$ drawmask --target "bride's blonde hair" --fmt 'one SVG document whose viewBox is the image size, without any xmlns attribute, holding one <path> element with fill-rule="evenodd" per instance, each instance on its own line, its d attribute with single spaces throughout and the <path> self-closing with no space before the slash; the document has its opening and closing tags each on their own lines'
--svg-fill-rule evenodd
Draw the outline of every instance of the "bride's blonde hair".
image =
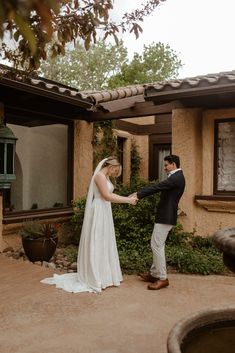
<svg viewBox="0 0 235 353">
<path fill-rule="evenodd" d="M 102 168 L 106 167 L 107 166 L 119 166 L 119 171 L 117 175 L 118 178 L 120 176 L 122 171 L 122 167 L 116 156 L 109 156 L 105 162 L 103 163 Z"/>
</svg>

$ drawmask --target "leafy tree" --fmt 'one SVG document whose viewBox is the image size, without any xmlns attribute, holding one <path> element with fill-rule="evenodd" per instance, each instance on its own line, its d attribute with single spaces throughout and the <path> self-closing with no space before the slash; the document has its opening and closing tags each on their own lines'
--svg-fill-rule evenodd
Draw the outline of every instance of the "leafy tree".
<svg viewBox="0 0 235 353">
<path fill-rule="evenodd" d="M 122 65 L 121 72 L 110 78 L 109 83 L 110 88 L 125 86 L 133 84 L 149 83 L 168 79 L 177 77 L 179 68 L 183 66 L 180 60 L 179 60 L 175 51 L 171 49 L 169 45 L 166 45 L 160 42 L 156 43 L 152 43 L 150 46 L 145 46 L 142 54 L 135 53 L 133 58 L 130 63 L 125 63 Z"/>
<path fill-rule="evenodd" d="M 48 78 L 82 90 L 95 90 L 106 89 L 108 85 L 108 79 L 112 76 L 120 72 L 122 66 L 127 60 L 127 49 L 123 46 L 123 42 L 121 40 L 118 45 L 106 44 L 101 40 L 95 44 L 91 44 L 88 53 L 82 44 L 78 44 L 74 50 L 70 50 L 63 56 L 57 56 L 56 58 L 50 59 L 42 63 L 39 72 L 39 74 Z"/>
<path fill-rule="evenodd" d="M 126 31 L 133 32 L 137 38 L 142 30 L 139 24 L 145 16 L 149 15 L 157 6 L 165 0 L 145 0 L 145 5 L 140 9 L 136 9 L 130 13 L 126 13 L 123 17 L 121 23 L 117 24 L 111 21 L 109 17 L 109 13 L 113 7 L 114 0 L 0 0 L 0 39 L 5 40 L 1 44 L 1 51 L 7 59 L 13 62 L 16 67 L 21 66 L 29 70 L 37 69 L 40 65 L 41 59 L 46 60 L 48 56 L 47 47 L 48 43 L 51 43 L 51 53 L 54 57 L 60 54 L 64 54 L 66 44 L 80 39 L 84 41 L 85 48 L 88 49 L 92 41 L 96 42 L 96 35 L 98 30 L 102 30 L 105 38 L 110 35 L 117 41 L 117 36 L 119 31 Z"/>
<path fill-rule="evenodd" d="M 178 76 L 178 70 L 182 65 L 175 52 L 169 46 L 159 42 L 144 47 L 144 50 L 142 54 L 135 53 L 133 59 L 129 62 L 127 58 L 127 50 L 124 46 L 121 40 L 118 45 L 106 44 L 101 40 L 94 44 L 92 44 L 88 52 L 85 49 L 80 43 L 76 48 L 67 52 L 64 56 L 59 56 L 53 59 L 49 59 L 42 63 L 39 73 L 47 78 L 75 87 L 81 90 L 93 90 L 107 89 L 136 84 L 154 82 Z"/>
</svg>

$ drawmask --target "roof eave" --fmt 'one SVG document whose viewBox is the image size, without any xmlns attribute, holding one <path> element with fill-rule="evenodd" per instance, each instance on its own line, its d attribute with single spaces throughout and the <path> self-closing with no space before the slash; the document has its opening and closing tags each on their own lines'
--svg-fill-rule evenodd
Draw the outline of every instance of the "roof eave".
<svg viewBox="0 0 235 353">
<path fill-rule="evenodd" d="M 5 86 L 14 88 L 25 92 L 37 95 L 46 97 L 63 102 L 77 106 L 85 110 L 89 110 L 93 108 L 93 104 L 89 98 L 79 98 L 77 94 L 75 97 L 58 92 L 48 89 L 46 89 L 37 85 L 34 85 L 23 82 L 21 82 L 7 78 L 3 77 L 0 81 L 0 85 L 4 85 Z"/>
<path fill-rule="evenodd" d="M 146 101 L 157 101 L 160 103 L 165 102 L 169 102 L 174 100 L 178 100 L 186 98 L 214 95 L 230 93 L 235 91 L 235 83 L 221 85 L 215 85 L 208 87 L 200 87 L 181 89 L 174 89 L 158 91 L 157 89 L 152 86 L 145 87 L 145 93 L 144 97 Z"/>
</svg>

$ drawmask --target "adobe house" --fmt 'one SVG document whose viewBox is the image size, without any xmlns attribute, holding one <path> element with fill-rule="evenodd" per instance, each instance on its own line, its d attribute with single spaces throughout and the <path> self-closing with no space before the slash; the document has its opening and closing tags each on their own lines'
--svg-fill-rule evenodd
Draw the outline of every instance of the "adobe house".
<svg viewBox="0 0 235 353">
<path fill-rule="evenodd" d="M 218 229 L 228 227 L 234 227 L 235 221 L 235 106 L 235 71 L 209 75 L 148 85 L 145 90 L 145 99 L 157 105 L 171 103 L 177 104 L 172 110 L 172 152 L 180 156 L 187 183 L 186 190 L 180 205 L 181 213 L 180 220 L 186 230 L 190 231 L 195 230 L 198 234 L 205 235 L 211 234 Z"/>
<path fill-rule="evenodd" d="M 0 83 L 1 116 L 17 138 L 15 163 L 16 179 L 11 188 L 3 192 L 3 218 L 0 222 L 1 250 L 20 241 L 15 235 L 23 221 L 35 219 L 55 219 L 68 217 L 72 214 L 71 201 L 85 195 L 93 170 L 92 148 L 93 122 L 110 119 L 115 120 L 115 131 L 119 144 L 123 150 L 123 182 L 128 183 L 130 176 L 130 149 L 133 138 L 137 143 L 142 160 L 140 176 L 145 179 L 160 179 L 164 176 L 161 167 L 164 156 L 170 152 L 180 155 L 187 182 L 186 190 L 180 206 L 180 221 L 188 232 L 195 229 L 198 234 L 205 235 L 210 234 L 220 227 L 234 226 L 235 198 L 234 173 L 235 109 L 235 72 L 203 76 L 190 79 L 167 81 L 145 86 L 139 85 L 103 92 L 79 92 L 75 89 L 52 81 L 33 76 L 23 80 L 11 77 L 11 69 L 1 66 L 2 76 Z"/>
<path fill-rule="evenodd" d="M 19 243 L 18 230 L 22 223 L 28 220 L 48 220 L 65 219 L 73 214 L 71 201 L 86 195 L 87 189 L 93 170 L 93 149 L 92 145 L 93 129 L 93 121 L 99 120 L 99 113 L 111 112 L 121 106 L 124 110 L 129 109 L 138 101 L 144 102 L 143 93 L 143 86 L 122 89 L 111 92 L 81 93 L 70 87 L 35 76 L 25 77 L 16 76 L 9 67 L 1 66 L 0 95 L 0 115 L 1 119 L 17 138 L 15 160 L 15 169 L 16 179 L 12 184 L 11 188 L 2 190 L 1 200 L 0 241 L 0 250 Z M 130 176 L 130 151 L 133 134 L 117 127 L 115 132 L 123 147 L 123 181 L 128 184 Z M 142 148 L 144 156 L 143 161 L 148 166 L 147 157 L 148 150 L 145 144 L 146 137 L 140 132 L 139 142 L 143 141 Z M 143 173 L 142 177 L 148 178 L 148 172 L 142 167 Z"/>
<path fill-rule="evenodd" d="M 18 77 L 12 78 L 12 70 L 1 65 L 0 94 L 0 114 L 1 118 L 14 134 L 17 139 L 15 161 L 15 167 L 16 181 L 12 183 L 11 189 L 6 189 L 2 191 L 3 202 L 0 201 L 2 218 L 0 222 L 0 249 L 4 249 L 6 246 L 13 245 L 19 241 L 15 235 L 23 221 L 29 220 L 67 217 L 72 214 L 71 201 L 86 192 L 86 175 L 92 175 L 92 166 L 89 161 L 92 154 L 92 146 L 88 144 L 84 149 L 84 140 L 91 140 L 92 128 L 86 122 L 76 119 L 79 114 L 85 115 L 86 111 L 93 108 L 92 100 L 83 96 L 77 91 L 62 85 L 56 85 L 49 81 L 39 80 L 33 77 L 25 79 Z"/>
<path fill-rule="evenodd" d="M 177 154 L 181 157 L 181 164 L 185 174 L 187 182 L 186 189 L 180 205 L 179 220 L 186 231 L 193 231 L 204 236 L 213 234 L 217 229 L 234 226 L 235 219 L 234 215 L 235 211 L 235 71 L 221 73 L 176 80 L 166 81 L 144 86 L 144 101 L 135 102 L 131 107 L 110 112 L 96 114 L 97 119 L 114 119 L 121 118 L 126 120 L 117 120 L 117 126 L 137 134 L 137 141 L 142 133 L 144 138 L 139 141 L 140 151 L 147 146 L 148 154 L 143 169 L 150 179 L 161 178 L 160 166 L 164 156 L 171 150 L 172 153 Z M 139 120 L 142 125 L 136 125 L 136 117 L 145 116 Z"/>
</svg>

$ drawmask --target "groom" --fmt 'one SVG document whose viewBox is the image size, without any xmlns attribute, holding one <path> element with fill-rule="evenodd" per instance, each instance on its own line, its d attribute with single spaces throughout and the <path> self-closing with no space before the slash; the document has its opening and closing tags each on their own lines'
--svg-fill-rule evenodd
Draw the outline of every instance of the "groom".
<svg viewBox="0 0 235 353">
<path fill-rule="evenodd" d="M 165 254 L 165 242 L 169 232 L 174 225 L 176 225 L 178 204 L 185 188 L 185 179 L 182 171 L 180 168 L 180 158 L 176 155 L 169 155 L 164 158 L 164 169 L 167 174 L 167 179 L 157 184 L 148 185 L 137 192 L 138 199 L 141 199 L 152 194 L 160 192 L 160 201 L 157 208 L 156 221 L 153 231 L 151 241 L 151 245 L 153 256 L 153 263 L 150 272 L 138 274 L 146 282 L 150 282 L 147 289 L 154 290 L 158 290 L 168 286 L 169 284 L 167 277 Z"/>
</svg>

